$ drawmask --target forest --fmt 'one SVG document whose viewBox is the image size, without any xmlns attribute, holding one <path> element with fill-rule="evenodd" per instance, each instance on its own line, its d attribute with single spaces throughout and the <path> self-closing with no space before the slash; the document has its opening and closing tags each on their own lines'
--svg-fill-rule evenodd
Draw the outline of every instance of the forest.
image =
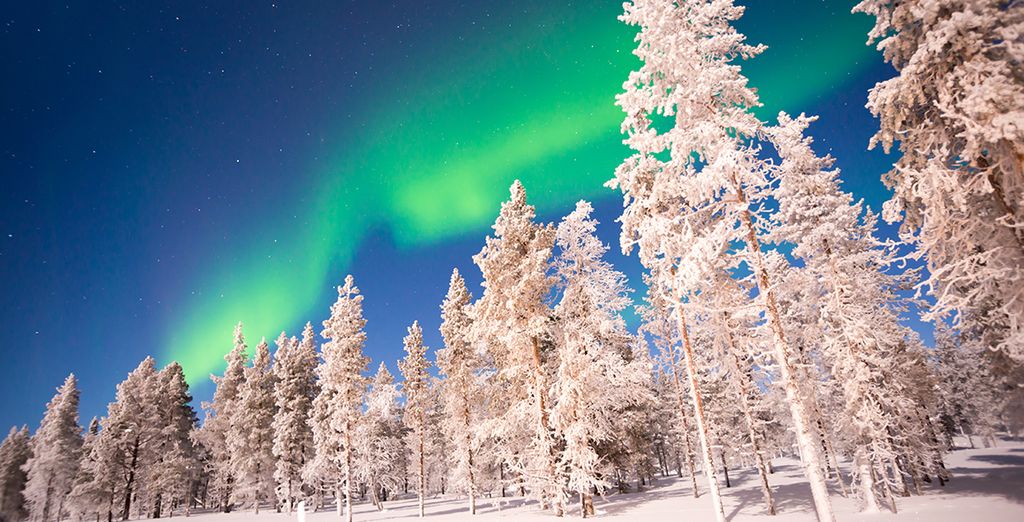
<svg viewBox="0 0 1024 522">
<path fill-rule="evenodd" d="M 817 521 L 833 522 L 835 496 L 855 499 L 861 512 L 899 512 L 903 500 L 959 479 L 946 468 L 955 439 L 990 448 L 1024 427 L 1024 3 L 998 0 L 863 0 L 853 9 L 876 20 L 868 38 L 896 73 L 864 94 L 879 127 L 868 146 L 891 150 L 895 163 L 882 177 L 892 196 L 877 214 L 844 189 L 833 158 L 815 151 L 812 115 L 779 113 L 771 122 L 758 117 L 759 96 L 739 66 L 765 50 L 733 27 L 744 11 L 731 0 L 630 0 L 619 19 L 637 30 L 634 53 L 640 61 L 616 97 L 624 142 L 631 151 L 605 183 L 622 198 L 621 226 L 619 249 L 640 259 L 644 280 L 632 282 L 605 258 L 611 247 L 598 240 L 592 204 L 583 200 L 555 224 L 540 221 L 522 183 L 514 181 L 474 262 L 484 283 L 475 292 L 455 269 L 440 307 L 442 346 L 427 348 L 419 323 L 409 324 L 398 376 L 367 355 L 363 297 L 352 274 L 344 278 L 326 320 L 251 348 L 238 323 L 211 401 L 194 405 L 182 366 L 147 357 L 119 384 L 105 415 L 80 425 L 78 382 L 70 375 L 47 406 L 38 430 L 14 427 L 0 447 L 0 518 L 5 521 L 117 520 L 187 516 L 199 513 L 328 511 L 351 522 L 357 504 L 384 510 L 395 499 L 415 499 L 420 518 L 430 498 L 456 498 L 462 512 L 474 515 L 483 499 L 523 497 L 549 516 L 601 516 L 594 499 L 643 490 L 671 476 L 682 481 L 681 491 L 710 504 L 715 521 L 725 522 L 730 474 L 750 471 L 761 499 L 743 510 L 770 516 L 777 513 L 774 461 L 797 462 Z M 910 320 L 921 319 L 934 327 L 934 345 L 923 343 Z M 898 238 L 879 233 L 882 221 L 899 225 Z"/>
</svg>

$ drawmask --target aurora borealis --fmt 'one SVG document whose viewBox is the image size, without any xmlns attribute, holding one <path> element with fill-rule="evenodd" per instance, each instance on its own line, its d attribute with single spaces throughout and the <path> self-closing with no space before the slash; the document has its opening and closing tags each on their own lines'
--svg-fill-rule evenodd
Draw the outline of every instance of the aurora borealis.
<svg viewBox="0 0 1024 522">
<path fill-rule="evenodd" d="M 4 180 L 16 179 L 4 192 L 4 287 L 4 349 L 12 358 L 3 370 L 3 413 L 10 422 L 32 422 L 54 386 L 73 368 L 84 382 L 83 416 L 97 414 L 124 373 L 149 353 L 163 363 L 178 359 L 202 399 L 209 372 L 220 370 L 234 323 L 243 320 L 250 345 L 285 330 L 296 333 L 307 319 L 319 326 L 344 274 L 352 271 L 367 300 L 370 357 L 392 363 L 400 351 L 404 326 L 419 318 L 435 346 L 438 308 L 452 265 L 476 277 L 468 256 L 478 250 L 511 181 L 519 177 L 542 214 L 554 219 L 581 198 L 596 199 L 606 241 L 615 241 L 616 194 L 602 186 L 624 155 L 614 97 L 635 62 L 631 29 L 616 21 L 622 2 L 521 2 L 490 6 L 428 1 L 366 7 L 356 3 L 319 8 L 239 4 L 218 7 L 157 5 L 66 14 L 57 6 L 19 8 L 2 39 L 6 56 L 20 48 L 25 58 L 3 66 L 5 77 L 19 79 L 5 98 L 14 126 L 5 125 Z M 874 204 L 883 199 L 878 177 L 891 159 L 865 150 L 872 122 L 863 106 L 867 87 L 888 73 L 875 52 L 864 44 L 869 18 L 852 15 L 844 1 L 750 1 L 739 30 L 770 49 L 743 67 L 761 93 L 765 118 L 781 109 L 822 113 L 822 123 L 811 130 L 837 156 L 849 189 Z M 31 376 L 23 398 L 11 398 L 16 375 Z M 39 28 L 52 36 L 27 52 L 24 46 Z M 66 81 L 87 81 L 86 87 L 70 88 Z M 78 29 L 61 33 L 61 23 Z"/>
</svg>

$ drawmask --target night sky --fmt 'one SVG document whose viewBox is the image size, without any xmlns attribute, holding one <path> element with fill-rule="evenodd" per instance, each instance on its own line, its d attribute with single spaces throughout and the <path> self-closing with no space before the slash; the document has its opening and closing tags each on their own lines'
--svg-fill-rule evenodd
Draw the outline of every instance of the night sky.
<svg viewBox="0 0 1024 522">
<path fill-rule="evenodd" d="M 637 60 L 631 55 L 633 30 L 617 21 L 622 1 L 409 2 L 158 2 L 96 2 L 10 2 L 0 17 L 0 123 L 0 351 L 0 426 L 26 423 L 34 428 L 54 390 L 71 370 L 81 379 L 83 422 L 104 412 L 118 382 L 147 355 L 183 363 L 197 399 L 209 399 L 209 373 L 221 371 L 235 322 L 243 321 L 250 346 L 285 329 L 296 336 L 307 319 L 319 329 L 346 273 L 352 273 L 365 296 L 369 356 L 396 369 L 406 325 L 418 318 L 431 348 L 439 346 L 439 311 L 452 267 L 459 267 L 479 296 L 479 274 L 472 262 L 513 179 L 520 178 L 543 218 L 555 221 L 583 197 L 595 201 L 603 239 L 613 246 L 612 261 L 639 284 L 639 263 L 617 254 L 619 195 L 602 186 L 628 152 L 622 144 L 614 96 Z M 863 107 L 869 87 L 893 73 L 865 42 L 870 18 L 849 13 L 853 1 L 747 0 L 748 9 L 738 28 L 769 51 L 742 66 L 762 95 L 766 119 L 781 110 L 819 114 L 822 119 L 811 128 L 819 151 L 835 154 L 848 189 L 876 209 L 888 195 L 878 178 L 895 159 L 865 148 L 877 124 Z"/>
</svg>

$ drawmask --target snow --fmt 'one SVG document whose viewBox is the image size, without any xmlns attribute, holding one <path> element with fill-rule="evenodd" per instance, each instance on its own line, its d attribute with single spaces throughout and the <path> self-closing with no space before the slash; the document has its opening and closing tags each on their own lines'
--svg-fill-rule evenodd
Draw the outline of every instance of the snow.
<svg viewBox="0 0 1024 522">
<path fill-rule="evenodd" d="M 897 499 L 901 513 L 860 514 L 855 499 L 842 498 L 836 490 L 831 491 L 836 517 L 841 520 L 957 522 L 967 520 L 978 522 L 1024 520 L 1024 441 L 999 441 L 999 447 L 955 450 L 948 455 L 948 464 L 953 477 L 948 486 L 929 485 L 923 495 Z M 736 471 L 732 487 L 722 489 L 726 518 L 732 522 L 760 520 L 783 522 L 813 520 L 813 504 L 798 462 L 790 459 L 775 459 L 775 474 L 770 476 L 774 488 L 779 515 L 771 517 L 764 514 L 756 470 L 751 467 Z M 705 483 L 699 479 L 703 495 L 695 500 L 689 492 L 689 480 L 672 477 L 658 480 L 656 484 L 640 493 L 617 494 L 595 499 L 597 518 L 649 522 L 664 520 L 704 521 L 715 519 Z M 478 500 L 478 514 L 474 517 L 466 513 L 466 499 L 450 497 L 428 497 L 425 507 L 426 517 L 437 522 L 514 520 L 519 521 L 559 520 L 532 501 L 526 502 L 521 498 L 489 498 L 485 496 Z M 357 502 L 354 507 L 354 519 L 360 521 L 379 521 L 417 517 L 417 504 L 415 496 L 385 503 L 385 511 L 379 512 L 367 501 Z M 217 513 L 194 515 L 189 519 L 199 522 L 276 522 L 293 518 L 282 513 L 244 511 L 228 514 Z M 306 514 L 308 522 L 331 522 L 339 518 L 330 507 L 319 512 Z M 578 517 L 578 503 L 569 504 L 568 517 Z"/>
</svg>

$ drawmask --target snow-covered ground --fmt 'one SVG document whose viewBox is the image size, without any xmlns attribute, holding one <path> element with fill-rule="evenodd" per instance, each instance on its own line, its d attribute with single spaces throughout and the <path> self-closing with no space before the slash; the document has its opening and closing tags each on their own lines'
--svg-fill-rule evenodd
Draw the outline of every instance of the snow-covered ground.
<svg viewBox="0 0 1024 522">
<path fill-rule="evenodd" d="M 859 514 L 855 500 L 843 498 L 837 492 L 832 496 L 838 520 L 958 522 L 1024 521 L 1024 443 L 1003 441 L 996 448 L 954 451 L 947 456 L 947 463 L 953 475 L 952 481 L 944 487 L 927 484 L 924 496 L 897 497 L 899 513 Z M 761 497 L 753 470 L 741 470 L 730 474 L 734 485 L 723 490 L 727 518 L 732 522 L 755 520 L 783 522 L 814 519 L 809 490 L 795 462 L 779 460 L 775 461 L 776 471 L 771 477 L 779 513 L 775 518 L 763 513 Z M 714 521 L 709 497 L 705 494 L 694 500 L 685 480 L 666 478 L 640 493 L 630 493 L 595 499 L 599 518 L 647 522 L 662 521 Z M 521 500 L 485 498 L 478 502 L 478 514 L 472 521 L 512 520 L 516 521 L 557 520 L 553 515 L 540 511 L 534 502 L 523 504 Z M 355 506 L 355 521 L 375 521 L 416 518 L 416 503 L 414 499 L 386 502 L 386 511 L 379 512 L 365 502 Z M 429 519 L 441 522 L 468 521 L 464 499 L 434 498 L 426 502 L 426 514 Z M 296 517 L 271 512 L 192 515 L 192 519 L 202 522 L 282 521 Z M 339 520 L 333 510 L 306 514 L 308 522 L 326 522 Z M 574 504 L 570 509 L 569 517 L 579 517 Z"/>
</svg>

